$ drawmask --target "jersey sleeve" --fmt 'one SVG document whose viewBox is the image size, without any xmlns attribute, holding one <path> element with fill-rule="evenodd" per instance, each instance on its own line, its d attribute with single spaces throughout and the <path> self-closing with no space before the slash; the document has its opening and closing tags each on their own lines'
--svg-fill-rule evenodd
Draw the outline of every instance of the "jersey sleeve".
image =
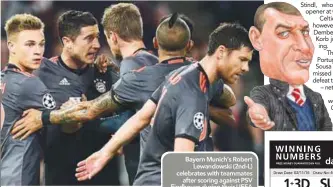
<svg viewBox="0 0 333 187">
<path fill-rule="evenodd" d="M 140 93 L 140 84 L 135 78 L 134 74 L 130 73 L 126 74 L 122 77 L 114 84 L 112 89 L 116 98 L 122 103 L 131 104 L 136 103 L 138 98 L 138 94 Z"/>
<path fill-rule="evenodd" d="M 132 58 L 128 59 L 124 59 L 121 63 L 120 70 L 120 77 L 121 77 L 127 73 L 133 70 L 136 70 L 140 68 L 140 65 L 135 62 Z"/>
<path fill-rule="evenodd" d="M 51 110 L 55 108 L 56 107 L 56 103 L 53 97 L 49 92 L 45 85 L 36 77 L 26 79 L 23 83 L 22 86 L 19 92 L 18 102 L 19 106 L 22 110 L 26 110 L 32 108 L 42 110 L 47 110 L 47 109 Z"/>
<path fill-rule="evenodd" d="M 164 83 L 162 83 L 153 93 L 150 98 L 151 102 L 152 101 L 157 105 L 162 93 L 162 91 L 164 87 Z"/>
<path fill-rule="evenodd" d="M 116 83 L 119 79 L 120 77 L 119 78 L 119 73 L 115 71 L 115 70 L 110 67 L 108 67 L 108 70 L 110 73 L 112 84 L 112 85 Z"/>
<path fill-rule="evenodd" d="M 207 133 L 207 102 L 204 96 L 196 96 L 182 93 L 182 97 L 180 97 L 177 103 L 179 103 L 176 109 L 176 113 L 175 134 L 175 138 L 180 137 L 189 139 L 196 143 L 204 139 Z"/>
</svg>

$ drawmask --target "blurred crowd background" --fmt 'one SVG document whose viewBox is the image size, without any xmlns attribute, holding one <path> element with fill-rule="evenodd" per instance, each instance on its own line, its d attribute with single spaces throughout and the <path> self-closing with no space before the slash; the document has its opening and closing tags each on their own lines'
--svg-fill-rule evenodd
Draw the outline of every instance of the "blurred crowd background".
<svg viewBox="0 0 333 187">
<path fill-rule="evenodd" d="M 185 1 L 179 2 L 173 1 L 169 2 L 165 1 L 139 1 L 137 2 L 132 2 L 138 6 L 142 15 L 144 26 L 144 40 L 147 49 L 156 52 L 153 48 L 152 42 L 159 20 L 166 15 L 176 12 L 185 14 L 194 21 L 194 32 L 192 37 L 195 43 L 191 56 L 196 60 L 200 60 L 206 54 L 209 34 L 215 28 L 222 22 L 232 22 L 236 21 L 240 23 L 248 29 L 253 25 L 253 18 L 257 7 L 264 3 L 261 1 L 193 1 Z M 4 26 L 7 19 L 13 15 L 19 13 L 30 13 L 39 17 L 45 24 L 46 49 L 44 56 L 48 58 L 60 54 L 61 49 L 61 45 L 56 28 L 56 22 L 59 15 L 65 11 L 71 9 L 91 12 L 97 19 L 100 23 L 105 8 L 116 2 L 108 1 L 1 1 L 1 69 L 5 66 L 8 60 L 8 52 L 6 44 L 6 34 L 4 30 Z M 250 67 L 250 72 L 245 75 L 235 85 L 231 85 L 238 99 L 237 105 L 232 108 L 236 123 L 234 124 L 221 124 L 214 135 L 216 149 L 223 151 L 253 151 L 258 154 L 260 161 L 260 169 L 259 173 L 260 177 L 260 185 L 263 185 L 263 133 L 261 130 L 251 127 L 246 120 L 246 113 L 247 107 L 243 100 L 244 95 L 249 95 L 250 90 L 257 85 L 262 85 L 264 81 L 263 75 L 260 70 L 258 59 L 258 53 L 255 52 Z M 100 53 L 111 55 L 103 33 L 102 27 L 100 27 L 101 35 L 100 39 L 101 47 Z"/>
</svg>

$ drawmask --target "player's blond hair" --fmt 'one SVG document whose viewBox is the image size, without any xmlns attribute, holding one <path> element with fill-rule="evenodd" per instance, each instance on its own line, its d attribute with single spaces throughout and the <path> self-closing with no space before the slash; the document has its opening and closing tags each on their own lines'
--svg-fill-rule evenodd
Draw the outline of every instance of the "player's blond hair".
<svg viewBox="0 0 333 187">
<path fill-rule="evenodd" d="M 121 38 L 126 41 L 134 40 L 138 40 L 142 39 L 143 35 L 143 27 L 142 18 L 139 10 L 138 7 L 133 4 L 129 3 L 117 3 L 119 4 L 112 5 L 109 7 L 105 9 L 101 24 L 103 25 L 105 31 L 109 32 L 111 31 L 117 33 L 120 37 Z"/>
<path fill-rule="evenodd" d="M 44 30 L 44 23 L 37 17 L 30 14 L 16 14 L 7 20 L 5 25 L 5 29 L 7 37 L 7 40 L 11 40 L 12 39 L 20 32 L 26 30 L 40 30 L 40 29 Z"/>
</svg>

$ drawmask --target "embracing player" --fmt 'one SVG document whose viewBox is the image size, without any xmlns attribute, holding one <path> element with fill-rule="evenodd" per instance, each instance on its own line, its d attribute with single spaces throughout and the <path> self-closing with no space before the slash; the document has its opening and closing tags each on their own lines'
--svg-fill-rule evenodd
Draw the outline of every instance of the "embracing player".
<svg viewBox="0 0 333 187">
<path fill-rule="evenodd" d="M 44 24 L 39 18 L 29 14 L 18 14 L 11 17 L 6 23 L 5 28 L 7 36 L 7 41 L 9 52 L 9 62 L 2 75 L 1 81 L 2 99 L 1 103 L 2 109 L 1 115 L 4 119 L 1 131 L 1 186 L 12 186 L 17 185 L 22 186 L 35 185 L 39 185 L 40 162 L 42 153 L 41 144 L 41 134 L 38 130 L 26 139 L 21 141 L 13 138 L 10 132 L 14 125 L 14 123 L 22 117 L 23 111 L 32 108 L 42 111 L 55 108 L 56 104 L 55 101 L 42 81 L 37 77 L 31 74 L 33 70 L 39 69 L 43 56 L 45 47 Z"/>
</svg>

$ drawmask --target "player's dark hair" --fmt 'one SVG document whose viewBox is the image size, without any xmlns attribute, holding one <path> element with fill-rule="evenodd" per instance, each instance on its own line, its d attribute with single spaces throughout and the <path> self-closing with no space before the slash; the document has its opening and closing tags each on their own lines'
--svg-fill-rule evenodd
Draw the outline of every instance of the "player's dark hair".
<svg viewBox="0 0 333 187">
<path fill-rule="evenodd" d="M 178 18 L 182 19 L 187 25 L 190 31 L 191 38 L 193 37 L 194 25 L 193 19 L 192 21 L 188 16 L 187 16 L 183 14 L 178 14 Z M 166 16 L 161 19 L 160 19 L 159 23 L 161 23 L 166 19 L 172 16 L 173 15 L 169 15 L 167 16 Z"/>
<path fill-rule="evenodd" d="M 69 10 L 61 15 L 58 19 L 57 26 L 58 24 L 58 31 L 60 40 L 62 41 L 62 37 L 67 36 L 65 37 L 69 37 L 74 40 L 76 39 L 76 38 L 80 33 L 82 27 L 91 26 L 98 24 L 97 20 L 96 19 L 90 12 L 86 12 L 71 10 Z"/>
<path fill-rule="evenodd" d="M 183 14 L 180 14 L 179 17 L 180 18 L 185 21 L 185 22 L 189 28 L 191 36 L 191 38 L 193 37 L 194 25 L 193 19 L 192 21 L 188 16 L 187 16 Z"/>
<path fill-rule="evenodd" d="M 208 55 L 213 55 L 218 47 L 222 45 L 228 49 L 229 50 L 237 50 L 241 48 L 242 47 L 247 47 L 253 50 L 253 47 L 248 36 L 248 32 L 243 26 L 238 23 L 221 23 L 219 27 L 218 27 L 211 33 L 209 37 L 208 50 Z"/>
<path fill-rule="evenodd" d="M 190 31 L 188 26 L 184 20 L 180 19 L 178 14 L 176 13 L 171 15 L 171 17 L 169 17 L 163 20 L 159 25 L 156 31 L 156 38 L 160 48 L 161 48 L 168 51 L 176 51 L 180 50 L 185 49 L 186 46 L 190 39 Z"/>
<path fill-rule="evenodd" d="M 172 28 L 177 20 L 178 18 L 178 13 L 174 13 L 174 15 L 173 13 L 168 22 L 169 26 L 169 28 Z"/>
</svg>

